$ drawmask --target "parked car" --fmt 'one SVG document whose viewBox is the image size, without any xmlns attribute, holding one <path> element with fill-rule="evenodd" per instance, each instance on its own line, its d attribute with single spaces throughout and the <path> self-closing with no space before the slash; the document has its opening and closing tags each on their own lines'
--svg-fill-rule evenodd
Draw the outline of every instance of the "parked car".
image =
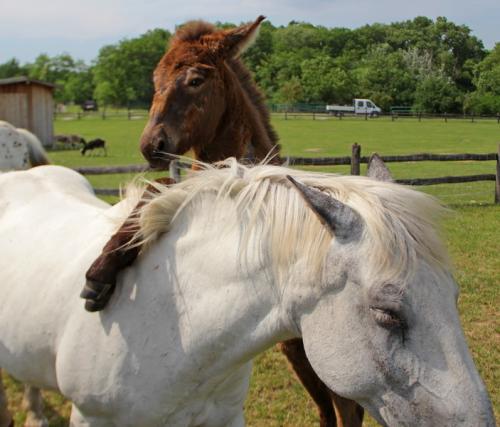
<svg viewBox="0 0 500 427">
<path fill-rule="evenodd" d="M 96 101 L 92 100 L 87 100 L 82 103 L 81 107 L 83 111 L 96 111 L 98 110 L 98 106 Z"/>
<path fill-rule="evenodd" d="M 377 116 L 381 114 L 382 110 L 377 106 L 371 100 L 367 99 L 354 99 L 352 105 L 326 105 L 326 111 L 331 114 L 338 115 L 342 113 L 359 114 L 368 114 L 371 116 Z"/>
</svg>

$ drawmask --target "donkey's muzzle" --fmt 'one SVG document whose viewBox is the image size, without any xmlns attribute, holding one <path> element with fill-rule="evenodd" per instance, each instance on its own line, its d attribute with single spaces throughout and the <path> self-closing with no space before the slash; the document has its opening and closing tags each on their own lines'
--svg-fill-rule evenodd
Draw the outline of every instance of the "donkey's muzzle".
<svg viewBox="0 0 500 427">
<path fill-rule="evenodd" d="M 152 168 L 168 168 L 170 161 L 175 158 L 170 154 L 175 152 L 175 146 L 171 139 L 167 134 L 162 126 L 158 126 L 150 132 L 147 128 L 144 132 L 141 138 L 141 151 Z"/>
</svg>

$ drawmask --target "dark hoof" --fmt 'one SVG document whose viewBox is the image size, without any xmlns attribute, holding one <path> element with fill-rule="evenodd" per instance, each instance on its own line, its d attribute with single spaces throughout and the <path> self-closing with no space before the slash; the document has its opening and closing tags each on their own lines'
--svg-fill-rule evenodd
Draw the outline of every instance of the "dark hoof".
<svg viewBox="0 0 500 427">
<path fill-rule="evenodd" d="M 80 297 L 86 300 L 85 305 L 85 309 L 90 312 L 94 312 L 103 310 L 109 301 L 111 296 L 113 293 L 115 286 L 114 284 L 108 284 L 87 279 L 85 286 L 80 295 Z"/>
</svg>

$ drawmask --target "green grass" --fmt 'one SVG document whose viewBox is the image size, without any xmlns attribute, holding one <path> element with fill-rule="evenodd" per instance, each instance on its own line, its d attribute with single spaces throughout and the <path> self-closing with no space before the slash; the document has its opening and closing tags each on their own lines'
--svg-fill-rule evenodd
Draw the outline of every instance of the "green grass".
<svg viewBox="0 0 500 427">
<path fill-rule="evenodd" d="M 500 420 L 500 325 L 498 319 L 498 308 L 500 304 L 500 238 L 499 233 L 500 205 L 493 205 L 494 182 L 478 182 L 420 187 L 416 189 L 433 194 L 454 209 L 454 213 L 444 221 L 444 232 L 456 268 L 455 275 L 461 289 L 459 307 L 462 323 L 476 364 L 486 384 L 493 402 L 497 421 Z M 363 155 L 377 151 L 381 154 L 408 154 L 420 152 L 447 153 L 473 152 L 478 153 L 497 152 L 500 139 L 500 126 L 494 121 L 475 122 L 452 120 L 446 123 L 440 120 L 399 119 L 394 122 L 384 118 L 366 121 L 358 119 L 341 120 L 335 119 L 313 121 L 309 118 L 286 120 L 281 116 L 275 116 L 273 123 L 280 136 L 284 155 L 305 156 L 345 156 L 350 154 L 352 142 L 362 144 Z M 273 347 L 256 358 L 249 396 L 245 406 L 248 426 L 318 426 L 315 407 L 288 369 L 285 358 Z M 108 143 L 108 156 L 81 156 L 78 151 L 50 151 L 50 158 L 55 163 L 73 167 L 80 166 L 129 164 L 144 162 L 138 150 L 138 140 L 146 120 L 103 119 L 92 117 L 76 121 L 56 120 L 56 133 L 77 133 L 88 139 L 102 136 Z M 396 178 L 424 177 L 494 173 L 495 162 L 415 162 L 388 164 Z M 47 412 L 53 427 L 66 425 L 70 406 L 56 393 L 44 393 L 48 405 Z M 21 387 L 9 377 L 6 383 L 12 407 L 16 412 L 16 422 L 22 423 L 24 415 L 20 410 Z M 95 187 L 117 187 L 130 179 L 129 175 L 89 177 Z M 348 167 L 329 167 L 316 169 L 348 174 Z M 367 417 L 366 425 L 375 426 L 375 422 Z"/>
</svg>

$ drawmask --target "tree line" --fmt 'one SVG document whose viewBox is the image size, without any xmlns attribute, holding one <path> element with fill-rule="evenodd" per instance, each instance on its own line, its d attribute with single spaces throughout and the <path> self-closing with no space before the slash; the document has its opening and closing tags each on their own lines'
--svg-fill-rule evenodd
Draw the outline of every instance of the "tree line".
<svg viewBox="0 0 500 427">
<path fill-rule="evenodd" d="M 434 20 L 424 17 L 390 24 L 371 24 L 356 29 L 323 27 L 301 22 L 291 22 L 286 26 L 275 26 L 268 21 L 263 23 L 256 43 L 242 57 L 271 103 L 350 103 L 353 98 L 370 98 L 386 112 L 393 106 L 404 106 L 428 113 L 456 113 L 497 114 L 500 110 L 500 42 L 489 52 L 467 26 L 454 24 L 442 16 Z M 75 59 L 66 53 L 52 57 L 40 54 L 33 63 L 21 64 L 14 58 L 0 65 L 0 78 L 23 75 L 57 84 L 55 95 L 57 102 L 80 104 L 87 99 L 95 99 L 102 105 L 149 107 L 153 94 L 152 73 L 157 63 L 164 53 L 172 34 L 167 30 L 153 29 L 136 38 L 126 39 L 101 48 L 96 59 L 90 65 Z M 220 28 L 234 27 L 232 23 L 217 23 Z"/>
</svg>

